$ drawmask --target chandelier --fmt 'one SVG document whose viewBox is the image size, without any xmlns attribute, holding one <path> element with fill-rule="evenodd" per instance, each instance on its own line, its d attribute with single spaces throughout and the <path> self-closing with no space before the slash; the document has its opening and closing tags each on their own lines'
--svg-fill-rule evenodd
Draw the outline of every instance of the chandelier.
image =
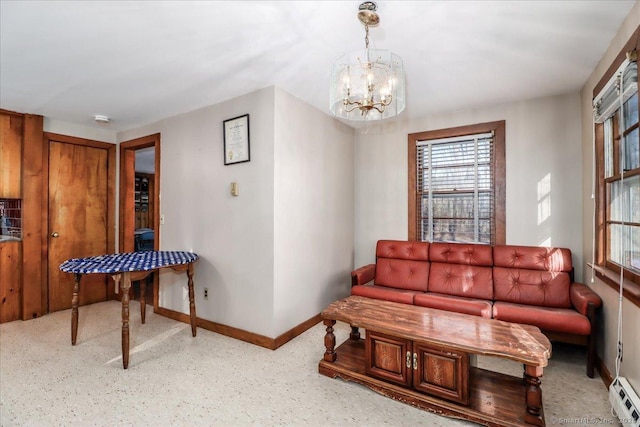
<svg viewBox="0 0 640 427">
<path fill-rule="evenodd" d="M 406 105 L 405 88 L 405 76 L 402 59 L 398 55 L 386 50 L 369 49 L 369 26 L 378 26 L 380 19 L 376 12 L 377 8 L 375 2 L 367 1 L 359 6 L 358 18 L 365 27 L 365 49 L 343 55 L 334 62 L 330 90 L 330 109 L 335 116 L 349 120 L 358 121 L 380 120 L 397 115 L 404 110 Z"/>
</svg>

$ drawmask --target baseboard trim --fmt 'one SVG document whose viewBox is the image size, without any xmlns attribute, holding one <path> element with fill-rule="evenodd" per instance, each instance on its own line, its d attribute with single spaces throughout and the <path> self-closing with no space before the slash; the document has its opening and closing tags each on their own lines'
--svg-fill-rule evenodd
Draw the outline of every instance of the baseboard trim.
<svg viewBox="0 0 640 427">
<path fill-rule="evenodd" d="M 274 343 L 275 347 L 273 348 L 276 349 L 285 344 L 306 331 L 317 324 L 322 320 L 320 313 L 309 319 L 286 332 L 275 338 Z"/>
<path fill-rule="evenodd" d="M 613 380 L 612 374 L 611 374 L 606 366 L 600 357 L 596 357 L 596 366 L 600 376 L 606 388 L 608 389 Z"/>
<path fill-rule="evenodd" d="M 203 319 L 196 317 L 196 325 L 201 328 L 256 345 L 273 350 L 275 350 L 309 329 L 321 321 L 321 316 L 318 314 L 280 335 L 274 339 L 258 334 L 237 328 Z M 185 323 L 190 323 L 190 319 L 189 315 L 162 307 L 158 307 L 155 311 L 158 314 Z"/>
</svg>

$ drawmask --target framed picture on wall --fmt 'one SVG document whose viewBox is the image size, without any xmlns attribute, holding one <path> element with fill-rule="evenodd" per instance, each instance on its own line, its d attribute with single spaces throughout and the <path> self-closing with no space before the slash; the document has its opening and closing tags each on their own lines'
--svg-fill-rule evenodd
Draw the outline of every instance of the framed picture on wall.
<svg viewBox="0 0 640 427">
<path fill-rule="evenodd" d="M 250 161 L 250 145 L 249 122 L 249 114 L 244 115 L 223 121 L 224 158 L 224 165 L 230 165 Z"/>
</svg>

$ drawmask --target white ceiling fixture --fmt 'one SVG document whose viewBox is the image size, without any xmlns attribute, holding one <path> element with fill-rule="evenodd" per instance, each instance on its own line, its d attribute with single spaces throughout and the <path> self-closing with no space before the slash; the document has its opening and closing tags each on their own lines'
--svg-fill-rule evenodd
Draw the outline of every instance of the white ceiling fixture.
<svg viewBox="0 0 640 427">
<path fill-rule="evenodd" d="M 94 115 L 94 121 L 100 124 L 109 124 L 110 122 L 110 120 L 108 116 L 104 115 Z"/>
<path fill-rule="evenodd" d="M 379 25 L 380 19 L 376 12 L 377 6 L 373 1 L 366 1 L 359 6 L 358 18 L 365 28 L 365 49 L 356 51 L 343 55 L 335 61 L 330 84 L 330 109 L 335 116 L 348 120 L 359 121 L 379 120 L 395 116 L 404 110 L 406 106 L 405 75 L 402 59 L 391 51 L 374 49 L 369 49 L 369 28 Z"/>
</svg>

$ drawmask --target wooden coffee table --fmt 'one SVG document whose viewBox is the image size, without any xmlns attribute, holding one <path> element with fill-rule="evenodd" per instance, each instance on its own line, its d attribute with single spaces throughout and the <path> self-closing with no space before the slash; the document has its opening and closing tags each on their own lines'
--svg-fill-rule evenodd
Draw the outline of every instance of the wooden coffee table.
<svg viewBox="0 0 640 427">
<path fill-rule="evenodd" d="M 386 396 L 438 414 L 469 420 L 486 426 L 519 426 L 526 424 L 545 426 L 540 379 L 551 354 L 551 344 L 537 327 L 356 296 L 331 303 L 321 314 L 326 328 L 324 357 L 319 364 L 319 372 L 333 378 L 338 377 L 360 383 Z M 493 356 L 517 361 L 524 365 L 524 376 L 520 378 L 474 367 L 476 355 Z M 333 327 L 338 320 L 352 325 L 351 337 L 337 348 Z M 361 340 L 359 328 L 366 328 L 366 338 Z"/>
</svg>

